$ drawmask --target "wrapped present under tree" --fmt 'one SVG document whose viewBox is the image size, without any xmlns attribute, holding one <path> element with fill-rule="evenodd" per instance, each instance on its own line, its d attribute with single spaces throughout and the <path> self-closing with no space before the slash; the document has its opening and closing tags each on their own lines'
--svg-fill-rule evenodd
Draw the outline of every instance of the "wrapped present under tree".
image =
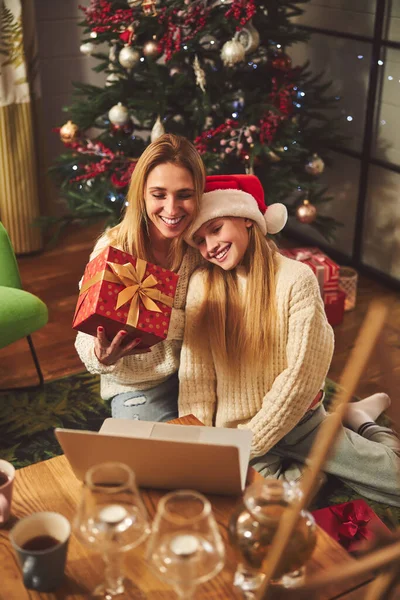
<svg viewBox="0 0 400 600">
<path fill-rule="evenodd" d="M 310 267 L 316 275 L 318 281 L 328 320 L 332 326 L 340 324 L 343 321 L 345 293 L 339 288 L 339 265 L 329 257 L 316 247 L 302 247 L 300 248 L 280 249 L 280 253 L 289 258 L 302 262 Z"/>
</svg>

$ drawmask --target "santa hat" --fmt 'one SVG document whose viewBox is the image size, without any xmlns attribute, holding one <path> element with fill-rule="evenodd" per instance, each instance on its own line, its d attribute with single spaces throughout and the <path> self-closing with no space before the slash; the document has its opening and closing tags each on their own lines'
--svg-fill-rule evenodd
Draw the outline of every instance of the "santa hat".
<svg viewBox="0 0 400 600">
<path fill-rule="evenodd" d="M 206 181 L 206 188 L 200 204 L 200 210 L 197 217 L 190 227 L 185 237 L 189 244 L 193 245 L 193 236 L 204 223 L 219 217 L 238 217 L 249 218 L 257 224 L 264 235 L 277 233 L 282 230 L 287 221 L 287 210 L 285 205 L 279 203 L 273 204 L 267 207 L 264 200 L 264 191 L 259 179 L 255 175 L 234 174 L 232 175 L 223 175 L 207 176 Z"/>
</svg>

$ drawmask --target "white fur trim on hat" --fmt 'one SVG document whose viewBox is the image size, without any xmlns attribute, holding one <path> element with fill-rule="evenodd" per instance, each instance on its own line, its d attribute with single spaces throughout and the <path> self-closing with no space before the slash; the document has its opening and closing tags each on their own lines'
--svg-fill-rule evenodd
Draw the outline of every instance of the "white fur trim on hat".
<svg viewBox="0 0 400 600">
<path fill-rule="evenodd" d="M 286 223 L 287 219 L 287 208 L 282 204 L 273 204 L 268 207 L 265 214 L 262 214 L 254 197 L 250 194 L 241 190 L 235 189 L 219 189 L 204 193 L 202 198 L 200 212 L 185 234 L 185 239 L 188 244 L 194 246 L 193 236 L 204 223 L 219 217 L 238 217 L 249 218 L 257 224 L 264 235 L 268 233 L 276 233 L 282 229 Z"/>
<path fill-rule="evenodd" d="M 239 217 L 248 218 L 256 222 L 265 236 L 267 230 L 267 226 L 263 215 L 260 211 L 257 203 L 254 197 L 250 194 L 241 190 L 235 189 L 219 189 L 204 193 L 202 198 L 200 211 L 197 217 L 190 227 L 185 235 L 185 239 L 188 244 L 195 246 L 193 242 L 193 236 L 204 223 L 219 217 Z"/>
</svg>

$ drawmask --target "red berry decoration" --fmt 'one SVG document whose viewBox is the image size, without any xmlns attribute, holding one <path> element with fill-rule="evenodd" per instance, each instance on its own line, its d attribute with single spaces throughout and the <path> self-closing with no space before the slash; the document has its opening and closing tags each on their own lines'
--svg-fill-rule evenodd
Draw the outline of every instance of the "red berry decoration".
<svg viewBox="0 0 400 600">
<path fill-rule="evenodd" d="M 110 127 L 112 134 L 123 134 L 128 135 L 132 134 L 134 127 L 132 121 L 128 121 L 127 123 L 119 125 L 113 124 L 112 123 Z"/>
<path fill-rule="evenodd" d="M 273 55 L 272 60 L 272 67 L 277 70 L 282 71 L 286 71 L 290 69 L 291 67 L 292 61 L 290 57 L 286 54 L 282 52 L 278 52 Z"/>
</svg>

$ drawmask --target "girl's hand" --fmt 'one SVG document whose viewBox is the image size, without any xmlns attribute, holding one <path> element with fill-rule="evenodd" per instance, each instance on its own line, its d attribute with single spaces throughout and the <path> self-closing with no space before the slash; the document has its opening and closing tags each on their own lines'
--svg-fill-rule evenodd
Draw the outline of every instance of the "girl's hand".
<svg viewBox="0 0 400 600">
<path fill-rule="evenodd" d="M 148 349 L 135 350 L 136 346 L 140 343 L 141 339 L 139 337 L 126 345 L 122 346 L 122 343 L 128 333 L 123 330 L 119 331 L 111 342 L 107 338 L 104 331 L 104 327 L 97 327 L 97 336 L 94 342 L 94 351 L 99 362 L 106 366 L 114 365 L 118 360 L 126 356 L 130 355 L 146 353 L 152 351 Z"/>
</svg>

